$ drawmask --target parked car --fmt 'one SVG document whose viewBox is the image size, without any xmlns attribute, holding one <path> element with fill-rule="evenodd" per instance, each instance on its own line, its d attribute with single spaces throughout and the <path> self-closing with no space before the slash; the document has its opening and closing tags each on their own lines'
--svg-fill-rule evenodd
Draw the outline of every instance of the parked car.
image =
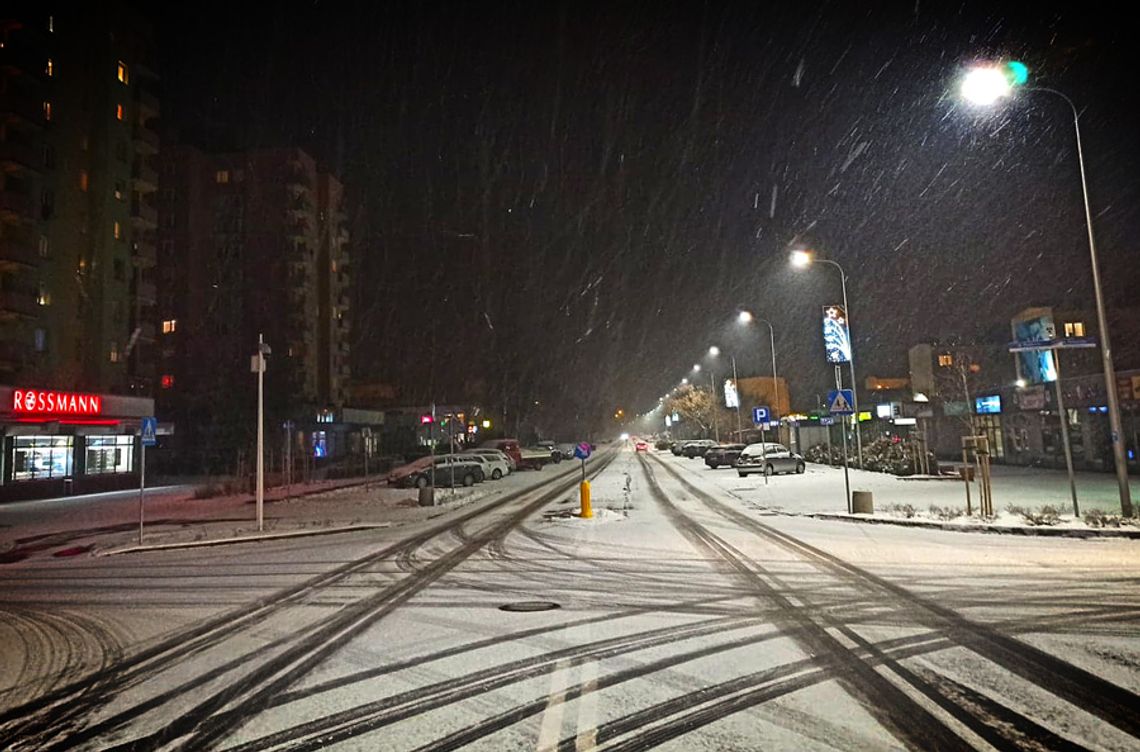
<svg viewBox="0 0 1140 752">
<path fill-rule="evenodd" d="M 498 480 L 510 473 L 510 466 L 504 455 L 496 456 L 487 452 L 485 453 L 477 450 L 473 452 L 464 452 L 457 456 L 471 459 L 480 463 L 484 476 L 493 480 Z"/>
<path fill-rule="evenodd" d="M 676 441 L 671 444 L 670 449 L 671 453 L 675 456 L 682 456 L 685 444 L 690 443 L 687 441 Z"/>
<path fill-rule="evenodd" d="M 438 487 L 450 487 L 461 485 L 469 487 L 479 482 L 483 482 L 485 478 L 483 467 L 477 460 L 472 457 L 448 454 L 434 457 L 434 484 Z M 416 473 L 413 485 L 420 488 L 432 485 L 433 477 L 432 469 L 430 465 Z"/>
<path fill-rule="evenodd" d="M 805 472 L 805 462 L 802 456 L 792 452 L 786 447 L 777 443 L 756 443 L 747 446 L 740 455 L 734 466 L 741 478 L 754 473 L 763 473 L 768 476 L 778 473 L 793 473 L 801 474 Z"/>
<path fill-rule="evenodd" d="M 552 462 L 560 462 L 561 456 L 549 449 L 541 446 L 525 447 L 520 448 L 520 467 L 528 467 L 537 470 Z"/>
<path fill-rule="evenodd" d="M 708 450 L 704 455 L 704 460 L 706 465 L 713 469 L 723 466 L 732 466 L 745 448 L 745 444 L 729 444 L 718 446 Z"/>
<path fill-rule="evenodd" d="M 510 457 L 500 450 L 480 447 L 480 448 L 467 449 L 462 452 L 464 454 L 477 454 L 486 456 L 499 461 L 506 465 L 506 470 L 502 473 L 508 474 L 516 469 L 515 463 Z"/>
<path fill-rule="evenodd" d="M 541 440 L 535 443 L 535 449 L 544 449 L 549 452 L 551 460 L 555 463 L 560 463 L 565 458 L 563 454 L 552 440 Z"/>
<path fill-rule="evenodd" d="M 704 439 L 687 442 L 682 451 L 683 456 L 691 459 L 696 458 L 703 457 L 704 453 L 714 447 L 718 446 L 718 442 L 710 439 Z"/>
<path fill-rule="evenodd" d="M 577 445 L 574 443 L 560 443 L 555 446 L 555 448 L 561 455 L 562 459 L 575 459 L 575 452 Z"/>
<path fill-rule="evenodd" d="M 432 462 L 431 456 L 425 456 L 400 466 L 393 468 L 386 477 L 387 484 L 395 486 L 408 486 L 415 485 L 415 478 L 421 471 L 430 469 Z"/>
</svg>

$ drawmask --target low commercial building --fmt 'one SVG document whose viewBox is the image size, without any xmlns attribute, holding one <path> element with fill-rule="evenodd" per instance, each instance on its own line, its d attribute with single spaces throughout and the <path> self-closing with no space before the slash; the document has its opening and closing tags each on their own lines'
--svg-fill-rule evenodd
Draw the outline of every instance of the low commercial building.
<svg viewBox="0 0 1140 752">
<path fill-rule="evenodd" d="M 119 395 L 71 392 L 23 386 L 0 386 L 0 430 L 3 440 L 3 450 L 0 454 L 0 501 L 51 497 L 75 493 L 86 493 L 130 488 L 138 485 L 139 432 L 142 418 L 154 414 L 154 399 Z"/>
</svg>

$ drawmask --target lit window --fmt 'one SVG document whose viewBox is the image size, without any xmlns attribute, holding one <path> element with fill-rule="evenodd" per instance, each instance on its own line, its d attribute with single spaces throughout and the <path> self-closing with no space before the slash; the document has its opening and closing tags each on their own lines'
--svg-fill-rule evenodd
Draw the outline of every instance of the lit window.
<svg viewBox="0 0 1140 752">
<path fill-rule="evenodd" d="M 1066 322 L 1064 325 L 1064 334 L 1066 338 L 1071 337 L 1081 337 L 1085 336 L 1085 330 L 1083 322 Z"/>
<path fill-rule="evenodd" d="M 47 29 L 50 33 L 54 33 L 54 16 L 49 16 L 47 22 Z"/>
<path fill-rule="evenodd" d="M 938 356 L 938 365 L 941 367 L 948 367 L 953 365 L 953 359 L 952 355 L 948 354 L 943 354 Z"/>
<path fill-rule="evenodd" d="M 162 323 L 162 330 L 164 334 L 169 334 L 175 332 L 177 323 L 176 319 L 171 319 L 169 320 L 164 320 Z"/>
<path fill-rule="evenodd" d="M 47 258 L 49 254 L 49 242 L 47 236 L 41 235 L 39 239 L 38 251 L 41 258 Z"/>
<path fill-rule="evenodd" d="M 114 198 L 120 201 L 124 201 L 126 188 L 125 181 L 121 180 L 116 180 L 114 186 Z"/>
<path fill-rule="evenodd" d="M 118 61 L 117 68 L 117 80 L 125 84 L 129 84 L 129 71 L 127 65 L 122 61 Z"/>
<path fill-rule="evenodd" d="M 980 364 L 975 363 L 971 363 L 969 367 L 970 373 L 980 373 L 981 369 Z"/>
<path fill-rule="evenodd" d="M 37 304 L 41 306 L 51 306 L 51 295 L 49 291 L 47 291 L 46 286 L 42 282 L 38 284 L 37 299 Z"/>
<path fill-rule="evenodd" d="M 124 118 L 124 106 L 120 103 L 116 105 L 116 116 L 117 120 L 122 121 Z"/>
<path fill-rule="evenodd" d="M 122 240 L 122 235 L 121 226 L 119 222 L 115 221 L 113 224 L 113 237 L 117 240 Z"/>
<path fill-rule="evenodd" d="M 79 176 L 79 189 L 84 192 L 88 191 L 89 180 L 89 176 L 87 170 L 81 170 Z"/>
<path fill-rule="evenodd" d="M 43 105 L 43 115 L 45 120 L 50 121 L 52 120 L 52 102 L 44 100 Z"/>
<path fill-rule="evenodd" d="M 227 170 L 220 170 L 216 172 L 215 179 L 216 184 L 228 184 L 230 181 L 230 172 Z"/>
<path fill-rule="evenodd" d="M 52 59 L 48 57 L 45 68 L 45 73 L 47 77 L 53 77 L 54 73 L 54 64 Z"/>
<path fill-rule="evenodd" d="M 120 354 L 116 343 L 111 341 L 109 349 L 109 359 L 111 363 L 118 363 L 120 359 Z"/>
<path fill-rule="evenodd" d="M 36 328 L 34 331 L 34 347 L 36 352 L 42 352 L 46 351 L 46 330 L 42 328 Z"/>
<path fill-rule="evenodd" d="M 134 437 L 127 435 L 105 435 L 103 436 L 87 436 L 84 442 L 86 451 L 85 474 L 89 475 L 127 473 L 131 471 L 133 462 Z"/>
</svg>

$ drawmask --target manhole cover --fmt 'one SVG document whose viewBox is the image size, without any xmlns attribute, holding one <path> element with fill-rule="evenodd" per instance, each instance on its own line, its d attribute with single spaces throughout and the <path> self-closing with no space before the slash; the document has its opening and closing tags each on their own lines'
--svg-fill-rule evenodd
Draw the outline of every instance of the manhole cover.
<svg viewBox="0 0 1140 752">
<path fill-rule="evenodd" d="M 559 609 L 561 607 L 558 603 L 547 601 L 526 601 L 522 602 L 511 603 L 499 606 L 499 610 L 511 612 L 535 612 Z"/>
</svg>

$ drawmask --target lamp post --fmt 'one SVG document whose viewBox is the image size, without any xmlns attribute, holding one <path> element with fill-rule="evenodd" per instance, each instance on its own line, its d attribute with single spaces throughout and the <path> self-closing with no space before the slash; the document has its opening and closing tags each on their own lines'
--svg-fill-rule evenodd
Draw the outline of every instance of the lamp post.
<svg viewBox="0 0 1140 752">
<path fill-rule="evenodd" d="M 778 413 L 780 409 L 780 401 L 776 361 L 776 351 L 774 339 L 774 327 L 767 319 L 755 317 L 750 311 L 745 310 L 740 312 L 738 319 L 739 322 L 746 324 L 756 321 L 765 324 L 769 328 L 774 396 L 774 408 Z M 779 431 L 777 428 L 777 441 L 779 441 Z"/>
<path fill-rule="evenodd" d="M 711 396 L 711 410 L 712 414 L 715 440 L 719 443 L 719 423 L 717 418 L 716 401 L 715 379 L 712 368 L 709 369 Z M 702 370 L 700 364 L 694 364 L 693 369 L 693 373 L 698 373 Z"/>
<path fill-rule="evenodd" d="M 251 370 L 257 373 L 258 394 L 257 399 L 257 429 L 256 434 L 257 440 L 256 455 L 256 515 L 259 532 L 263 530 L 264 482 L 264 391 L 263 386 L 266 367 L 266 356 L 271 354 L 271 347 L 264 342 L 263 335 L 259 333 L 257 353 L 251 358 Z"/>
<path fill-rule="evenodd" d="M 1093 228 L 1080 128 L 1080 114 L 1074 103 L 1066 94 L 1048 87 L 1026 87 L 1027 91 L 1051 94 L 1063 100 L 1068 106 L 1072 114 L 1084 208 L 1086 228 L 1096 307 L 1109 417 L 1110 430 L 1122 515 L 1126 517 L 1133 516 L 1123 432 L 1106 312 L 1100 277 L 1099 263 Z M 1001 66 L 983 66 L 972 69 L 963 79 L 961 89 L 962 96 L 974 104 L 988 106 L 1011 94 L 1015 85 L 1022 84 L 1027 80 L 1027 71 L 1021 63 L 1012 62 Z"/>
<path fill-rule="evenodd" d="M 739 385 L 737 373 L 737 367 L 734 354 L 730 354 L 730 358 L 733 376 L 733 384 L 736 395 L 736 404 L 735 406 L 737 422 L 737 441 L 741 441 L 742 433 L 741 411 Z M 709 350 L 709 354 L 714 357 L 720 354 L 719 348 L 713 345 Z"/>
<path fill-rule="evenodd" d="M 848 299 L 846 283 L 849 277 L 840 264 L 830 259 L 818 258 L 813 252 L 805 250 L 796 250 L 791 255 L 792 265 L 803 269 L 814 263 L 821 263 L 831 265 L 839 271 L 841 283 L 844 310 L 847 320 L 848 329 L 850 332 L 850 320 L 851 314 Z M 861 435 L 859 427 L 859 411 L 858 392 L 854 364 L 854 348 L 852 343 L 850 356 L 848 361 L 853 401 L 857 459 L 859 467 L 863 468 L 863 461 Z"/>
</svg>

